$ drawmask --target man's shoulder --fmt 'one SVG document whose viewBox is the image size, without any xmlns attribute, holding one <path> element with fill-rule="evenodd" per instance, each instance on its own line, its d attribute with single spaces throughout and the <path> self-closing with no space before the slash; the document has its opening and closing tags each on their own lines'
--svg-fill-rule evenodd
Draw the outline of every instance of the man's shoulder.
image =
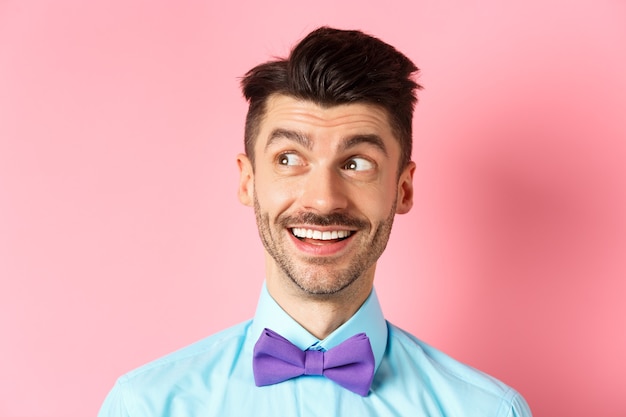
<svg viewBox="0 0 626 417">
<path fill-rule="evenodd" d="M 250 320 L 225 329 L 150 362 L 131 371 L 119 378 L 120 383 L 145 379 L 153 381 L 167 377 L 172 377 L 190 370 L 200 371 L 204 368 L 215 366 L 220 360 L 224 360 L 229 354 L 236 355 L 245 341 L 246 333 L 251 321 Z M 203 366 L 198 367 L 199 363 Z"/>
<path fill-rule="evenodd" d="M 443 389 L 454 393 L 458 387 L 460 392 L 466 393 L 469 388 L 478 397 L 491 397 L 509 403 L 515 401 L 519 394 L 513 389 L 499 380 L 471 366 L 457 360 L 440 350 L 428 344 L 406 331 L 392 324 L 389 324 L 389 352 L 391 361 L 415 364 L 411 372 L 423 373 L 417 377 L 431 385 L 432 390 Z"/>
<path fill-rule="evenodd" d="M 218 397 L 223 391 L 224 381 L 234 374 L 234 365 L 243 363 L 242 359 L 246 356 L 247 336 L 251 320 L 218 332 L 214 334 L 137 368 L 119 377 L 113 388 L 109 393 L 101 409 L 99 416 L 156 415 L 173 415 L 173 407 L 185 406 L 186 403 L 172 402 L 172 398 L 183 398 L 191 404 L 202 404 L 203 399 L 210 390 Z M 160 410 L 156 414 L 148 410 Z"/>
</svg>

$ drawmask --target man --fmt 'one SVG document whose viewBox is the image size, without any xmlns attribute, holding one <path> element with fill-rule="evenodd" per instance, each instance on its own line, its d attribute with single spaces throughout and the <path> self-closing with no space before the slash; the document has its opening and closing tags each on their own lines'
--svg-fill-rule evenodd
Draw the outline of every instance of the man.
<svg viewBox="0 0 626 417">
<path fill-rule="evenodd" d="M 307 35 L 292 51 L 288 59 L 269 62 L 253 68 L 241 82 L 249 105 L 245 133 L 245 154 L 237 157 L 240 173 L 239 198 L 243 204 L 253 207 L 266 255 L 266 278 L 254 319 L 207 338 L 121 377 L 103 404 L 100 416 L 154 417 L 159 416 L 472 416 L 480 417 L 531 416 L 527 404 L 517 392 L 498 381 L 452 359 L 384 320 L 373 286 L 376 263 L 385 248 L 395 215 L 410 211 L 413 199 L 412 177 L 416 165 L 410 160 L 412 114 L 419 86 L 411 77 L 418 71 L 414 64 L 391 46 L 360 32 L 321 28 Z"/>
</svg>

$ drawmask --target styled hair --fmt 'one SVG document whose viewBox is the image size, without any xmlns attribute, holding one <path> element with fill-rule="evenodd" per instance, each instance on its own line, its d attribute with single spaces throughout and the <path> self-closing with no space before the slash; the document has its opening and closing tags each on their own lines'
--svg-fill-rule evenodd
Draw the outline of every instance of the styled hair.
<svg viewBox="0 0 626 417">
<path fill-rule="evenodd" d="M 376 38 L 357 30 L 340 30 L 327 27 L 321 27 L 313 31 L 297 44 L 286 59 L 278 59 L 261 64 L 248 71 L 241 82 L 243 93 L 249 104 L 245 128 L 245 152 L 254 164 L 254 145 L 260 129 L 260 124 L 265 113 L 267 100 L 272 95 L 279 94 L 310 101 L 324 107 L 353 103 L 364 103 L 378 105 L 386 111 L 391 127 L 399 142 L 401 151 L 399 168 L 403 169 L 410 162 L 412 149 L 412 120 L 414 107 L 417 101 L 416 90 L 422 88 L 412 78 L 419 70 L 408 58 L 393 47 Z"/>
</svg>

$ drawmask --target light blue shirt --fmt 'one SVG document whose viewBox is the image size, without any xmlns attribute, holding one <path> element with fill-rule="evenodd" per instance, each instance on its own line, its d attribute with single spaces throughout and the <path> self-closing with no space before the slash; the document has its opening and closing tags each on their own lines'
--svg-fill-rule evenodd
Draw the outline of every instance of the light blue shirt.
<svg viewBox="0 0 626 417">
<path fill-rule="evenodd" d="M 324 340 L 318 340 L 290 317 L 271 297 L 264 286 L 254 319 L 232 327 L 141 367 L 119 378 L 100 409 L 99 417 L 175 417 L 318 416 L 375 416 L 522 417 L 531 416 L 528 405 L 516 391 L 495 379 L 456 361 L 404 331 L 385 321 L 374 290 L 355 315 Z M 345 389 L 323 376 L 303 376 L 273 385 L 261 387 L 255 386 L 252 368 L 253 347 L 265 327 L 277 332 L 302 349 L 313 348 L 329 349 L 357 333 L 364 332 L 369 336 L 376 361 L 376 372 L 369 394 L 363 397 Z"/>
</svg>

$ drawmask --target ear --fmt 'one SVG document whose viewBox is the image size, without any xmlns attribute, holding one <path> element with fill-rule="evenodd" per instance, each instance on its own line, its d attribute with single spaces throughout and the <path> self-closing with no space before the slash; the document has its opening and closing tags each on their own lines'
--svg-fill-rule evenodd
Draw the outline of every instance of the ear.
<svg viewBox="0 0 626 417">
<path fill-rule="evenodd" d="M 399 177 L 398 182 L 397 202 L 396 211 L 397 214 L 404 214 L 410 211 L 413 205 L 413 177 L 416 167 L 415 162 L 410 161 Z"/>
<path fill-rule="evenodd" d="M 238 196 L 241 203 L 247 206 L 253 206 L 254 202 L 254 174 L 251 161 L 245 154 L 239 154 L 237 157 L 237 162 L 240 173 L 240 179 L 238 192 Z"/>
</svg>

